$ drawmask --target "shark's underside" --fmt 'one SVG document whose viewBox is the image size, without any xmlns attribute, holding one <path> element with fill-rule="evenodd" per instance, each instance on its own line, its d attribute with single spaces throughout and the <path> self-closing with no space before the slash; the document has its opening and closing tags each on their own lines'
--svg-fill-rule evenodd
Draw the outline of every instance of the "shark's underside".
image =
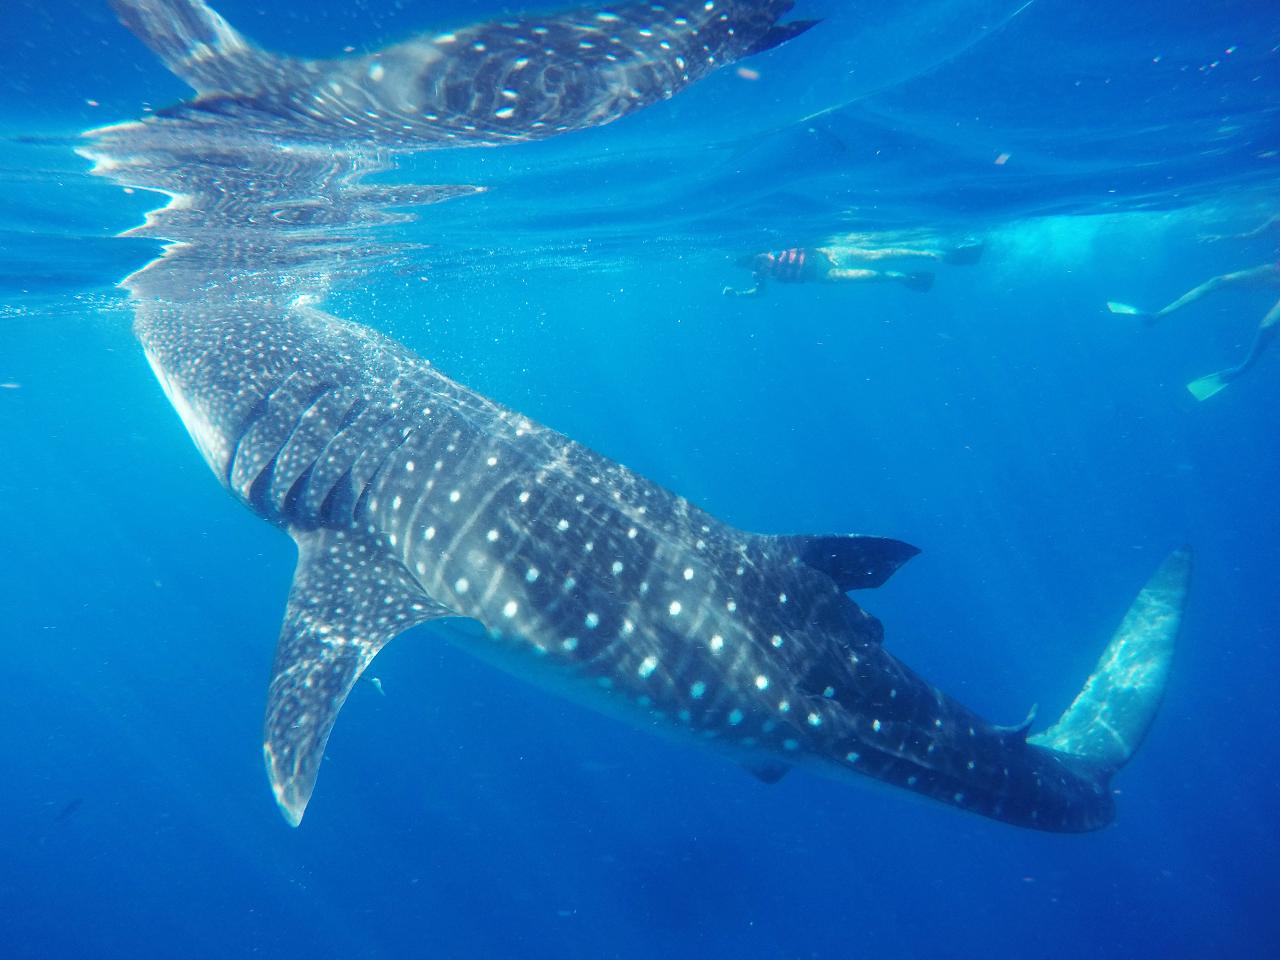
<svg viewBox="0 0 1280 960">
<path fill-rule="evenodd" d="M 337 275 L 377 256 L 361 230 L 389 219 L 385 206 L 432 202 L 471 188 L 366 186 L 363 176 L 390 164 L 381 150 L 515 142 L 603 123 L 671 94 L 713 68 L 790 38 L 810 24 L 780 24 L 787 0 L 650 3 L 481 25 L 338 61 L 299 61 L 273 56 L 248 43 L 199 0 L 113 0 L 122 16 L 201 96 L 147 121 L 98 131 L 86 152 L 114 180 L 168 192 L 172 201 L 136 232 L 174 240 L 166 255 L 129 279 L 138 336 L 160 381 L 210 467 L 235 497 L 295 538 L 300 555 L 270 684 L 264 746 L 270 780 L 285 817 L 298 824 L 311 795 L 332 724 L 351 687 L 385 643 L 415 624 L 450 617 L 472 618 L 486 629 L 455 636 L 481 656 L 618 713 L 719 748 L 770 780 L 798 764 L 836 775 L 866 775 L 995 819 L 1048 830 L 1077 831 L 1103 826 L 1113 815 L 1110 777 L 1130 756 L 1150 724 L 1164 686 L 1186 590 L 1189 556 L 1172 554 L 1142 592 L 1077 702 L 1043 735 L 989 724 L 905 668 L 883 647 L 881 625 L 846 596 L 849 590 L 877 586 L 917 551 L 897 541 L 865 537 L 776 537 L 739 532 L 625 468 L 454 383 L 385 335 L 321 311 L 315 302 Z"/>
</svg>

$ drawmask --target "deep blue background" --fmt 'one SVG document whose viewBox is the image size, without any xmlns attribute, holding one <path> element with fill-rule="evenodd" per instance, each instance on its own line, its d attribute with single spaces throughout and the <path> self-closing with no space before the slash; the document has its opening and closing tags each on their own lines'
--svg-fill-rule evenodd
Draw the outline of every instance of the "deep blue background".
<svg viewBox="0 0 1280 960">
<path fill-rule="evenodd" d="M 1279 16 L 1268 3 L 1162 6 L 1039 2 L 961 54 L 949 32 L 910 79 L 817 120 L 783 123 L 790 101 L 759 106 L 760 130 L 725 141 L 715 106 L 768 95 L 770 71 L 805 67 L 817 93 L 838 74 L 850 34 L 836 12 L 791 60 L 762 59 L 759 85 L 728 76 L 633 121 L 536 147 L 413 159 L 408 169 L 491 185 L 488 195 L 435 208 L 402 236 L 434 245 L 337 300 L 335 310 L 389 330 L 462 381 L 644 472 L 739 526 L 766 531 L 868 531 L 903 537 L 926 551 L 882 590 L 858 598 L 885 621 L 890 645 L 907 663 L 998 722 L 1015 722 L 1038 700 L 1045 721 L 1067 705 L 1132 596 L 1166 551 L 1186 541 L 1198 551 L 1194 592 L 1167 703 L 1145 747 L 1118 779 L 1119 822 L 1097 835 L 1066 837 L 1020 831 L 880 789 L 856 789 L 799 772 L 768 788 L 722 759 L 618 725 L 464 658 L 427 629 L 393 643 L 374 665 L 387 696 L 361 683 L 342 712 L 305 826 L 292 832 L 276 814 L 261 768 L 259 729 L 266 679 L 293 560 L 289 541 L 231 502 L 199 459 L 129 336 L 129 313 L 110 287 L 156 252 L 153 244 L 109 239 L 154 203 L 90 179 L 62 136 L 184 95 L 96 1 L 6 5 L 0 19 L 0 383 L 0 457 L 0 956 L 11 957 L 899 957 L 1269 956 L 1277 939 L 1277 637 L 1280 555 L 1280 355 L 1209 403 L 1195 404 L 1181 385 L 1238 359 L 1271 300 L 1265 292 L 1224 294 L 1151 331 L 1103 313 L 1107 298 L 1158 305 L 1208 275 L 1275 257 L 1275 240 L 1202 243 L 1202 233 L 1247 229 L 1275 210 Z M 719 287 L 747 280 L 732 261 L 760 246 L 817 241 L 833 230 L 893 227 L 986 235 L 988 254 L 977 268 L 943 268 L 929 296 L 891 288 L 776 288 L 762 301 L 724 300 Z M 271 46 L 315 54 L 385 42 L 420 26 L 492 15 L 494 3 L 306 4 L 287 11 L 239 0 L 218 9 Z M 874 35 L 877 57 L 898 38 Z"/>
</svg>

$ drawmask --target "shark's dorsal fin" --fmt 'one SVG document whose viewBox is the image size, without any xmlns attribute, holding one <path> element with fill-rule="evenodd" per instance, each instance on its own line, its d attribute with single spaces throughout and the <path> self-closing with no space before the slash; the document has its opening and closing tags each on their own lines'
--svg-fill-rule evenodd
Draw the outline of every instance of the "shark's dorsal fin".
<svg viewBox="0 0 1280 960">
<path fill-rule="evenodd" d="M 294 827 L 300 823 L 315 783 L 325 747 L 338 712 L 363 670 L 392 638 L 415 624 L 451 614 L 428 598 L 397 562 L 389 559 L 362 534 L 349 531 L 319 530 L 293 533 L 300 553 L 275 657 L 264 725 L 264 756 L 271 784 L 283 815 Z"/>
<path fill-rule="evenodd" d="M 920 552 L 918 548 L 899 540 L 870 536 L 849 535 L 839 536 L 820 535 L 812 536 L 797 535 L 766 538 L 785 556 L 789 553 L 795 560 L 819 571 L 831 578 L 842 591 L 879 587 L 904 563 Z"/>
<path fill-rule="evenodd" d="M 285 58 L 274 56 L 252 44 L 203 0 L 167 0 L 161 3 L 132 0 L 109 0 L 122 23 L 150 47 L 171 71 L 201 94 L 238 91 L 252 77 L 265 75 L 264 70 L 280 70 Z"/>
</svg>

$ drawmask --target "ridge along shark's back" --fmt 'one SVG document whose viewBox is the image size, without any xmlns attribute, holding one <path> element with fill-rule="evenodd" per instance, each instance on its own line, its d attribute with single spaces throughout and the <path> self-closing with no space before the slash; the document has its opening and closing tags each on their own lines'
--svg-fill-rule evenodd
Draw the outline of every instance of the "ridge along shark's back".
<svg viewBox="0 0 1280 960">
<path fill-rule="evenodd" d="M 125 18 L 202 96 L 143 123 L 105 129 L 87 152 L 118 182 L 164 190 L 173 199 L 137 233 L 175 241 L 164 256 L 125 282 L 134 296 L 137 334 L 163 386 L 214 473 L 239 500 L 295 538 L 300 556 L 272 671 L 263 748 L 273 789 L 287 820 L 297 825 L 311 796 L 332 724 L 354 684 L 383 645 L 415 624 L 451 617 L 470 617 L 486 629 L 465 642 L 522 674 L 586 691 L 618 712 L 722 749 L 770 781 L 794 766 L 872 777 L 975 813 L 1030 827 L 1072 831 L 1099 828 L 1113 816 L 1109 780 L 1150 723 L 1168 672 L 1190 564 L 1176 553 L 1141 597 L 1134 614 L 1077 705 L 1041 739 L 987 723 L 904 667 L 883 647 L 881 626 L 845 594 L 881 583 L 917 550 L 898 541 L 864 537 L 768 537 L 735 530 L 644 478 L 450 380 L 382 334 L 323 312 L 314 305 L 338 272 L 376 257 L 335 227 L 377 224 L 376 209 L 408 195 L 433 200 L 467 193 L 466 188 L 381 187 L 362 178 L 387 167 L 379 149 L 507 142 L 596 125 L 671 94 L 712 68 L 804 30 L 775 22 L 792 4 L 778 0 L 623 5 L 599 12 L 486 24 L 344 60 L 299 62 L 257 50 L 197 0 L 115 0 Z M 1114 710 L 1129 680 L 1145 684 L 1145 694 Z M 1123 752 L 1100 737 L 1105 725 L 1117 731 Z M 458 101 L 457 78 L 471 93 Z"/>
</svg>

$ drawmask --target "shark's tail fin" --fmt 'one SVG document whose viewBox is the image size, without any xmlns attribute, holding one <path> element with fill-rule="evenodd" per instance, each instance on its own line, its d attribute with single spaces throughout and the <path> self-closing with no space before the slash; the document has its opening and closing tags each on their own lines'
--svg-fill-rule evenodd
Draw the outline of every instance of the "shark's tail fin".
<svg viewBox="0 0 1280 960">
<path fill-rule="evenodd" d="M 237 91 L 243 84 L 243 78 L 257 73 L 251 67 L 260 66 L 264 60 L 281 60 L 255 46 L 202 0 L 109 0 L 120 21 L 134 33 L 162 60 L 169 70 L 201 94 Z"/>
<path fill-rule="evenodd" d="M 1185 547 L 1168 556 L 1135 599 L 1089 679 L 1072 704 L 1052 727 L 1027 741 L 1080 760 L 1082 765 L 1106 779 L 1129 760 L 1151 726 L 1164 692 L 1183 613 L 1191 572 L 1191 553 Z"/>
</svg>

